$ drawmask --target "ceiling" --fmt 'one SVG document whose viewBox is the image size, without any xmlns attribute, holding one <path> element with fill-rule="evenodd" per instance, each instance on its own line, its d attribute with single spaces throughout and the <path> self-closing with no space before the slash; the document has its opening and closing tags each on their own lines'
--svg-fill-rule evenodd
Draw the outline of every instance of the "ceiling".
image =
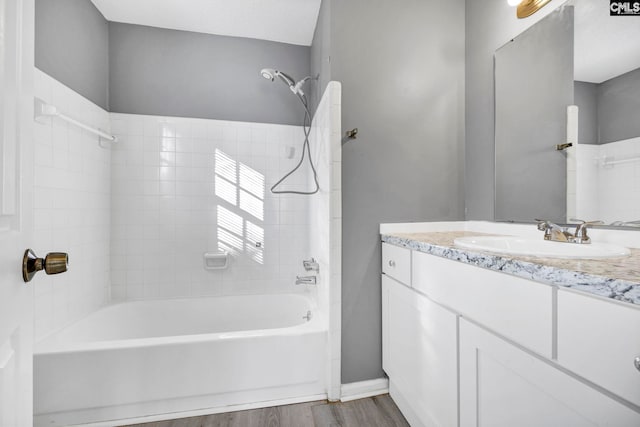
<svg viewBox="0 0 640 427">
<path fill-rule="evenodd" d="M 137 0 L 133 1 L 113 0 L 91 0 L 104 16 L 109 21 L 196 32 L 229 36 L 261 39 L 298 45 L 311 46 L 321 0 Z"/>
<path fill-rule="evenodd" d="M 575 80 L 596 83 L 602 82 L 640 67 L 640 18 L 631 16 L 609 16 L 609 2 L 601 0 L 582 0 L 574 2 L 575 8 L 575 37 L 574 68 Z"/>
<path fill-rule="evenodd" d="M 109 21 L 212 34 L 268 40 L 299 45 L 311 46 L 321 0 L 136 0 L 132 1 L 114 0 L 91 0 L 104 16 Z M 640 27 L 637 17 L 609 17 L 609 2 L 601 0 L 583 0 L 573 2 L 575 6 L 575 80 L 599 83 L 640 67 Z"/>
</svg>

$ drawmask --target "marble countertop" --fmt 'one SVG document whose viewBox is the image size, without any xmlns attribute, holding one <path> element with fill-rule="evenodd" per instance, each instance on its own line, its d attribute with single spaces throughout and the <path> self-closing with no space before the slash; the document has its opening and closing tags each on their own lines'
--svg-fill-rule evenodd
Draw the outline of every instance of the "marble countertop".
<svg viewBox="0 0 640 427">
<path fill-rule="evenodd" d="M 453 232 L 391 233 L 381 235 L 383 242 L 415 250 L 488 269 L 494 270 L 543 283 L 574 289 L 625 302 L 640 305 L 640 249 L 631 249 L 631 255 L 627 257 L 591 260 L 564 259 L 516 256 L 476 251 L 455 247 L 454 241 L 457 237 L 488 235 L 483 233 L 463 231 Z"/>
</svg>

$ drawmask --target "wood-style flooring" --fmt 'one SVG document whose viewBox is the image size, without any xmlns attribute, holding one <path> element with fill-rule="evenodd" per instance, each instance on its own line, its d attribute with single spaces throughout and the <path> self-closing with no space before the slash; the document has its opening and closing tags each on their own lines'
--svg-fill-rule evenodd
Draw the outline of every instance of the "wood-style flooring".
<svg viewBox="0 0 640 427">
<path fill-rule="evenodd" d="M 389 395 L 383 395 L 344 403 L 329 403 L 325 401 L 311 402 L 273 407 L 187 418 L 133 425 L 125 427 L 410 427 Z"/>
</svg>

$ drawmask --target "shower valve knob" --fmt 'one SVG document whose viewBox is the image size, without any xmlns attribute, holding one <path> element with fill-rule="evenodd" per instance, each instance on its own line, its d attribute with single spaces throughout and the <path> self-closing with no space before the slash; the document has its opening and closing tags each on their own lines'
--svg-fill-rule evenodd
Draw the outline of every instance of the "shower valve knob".
<svg viewBox="0 0 640 427">
<path fill-rule="evenodd" d="M 67 253 L 55 252 L 47 254 L 45 258 L 38 258 L 32 249 L 27 249 L 23 255 L 22 272 L 24 282 L 29 282 L 38 271 L 44 270 L 49 275 L 62 273 L 67 271 L 68 267 L 69 258 Z"/>
</svg>

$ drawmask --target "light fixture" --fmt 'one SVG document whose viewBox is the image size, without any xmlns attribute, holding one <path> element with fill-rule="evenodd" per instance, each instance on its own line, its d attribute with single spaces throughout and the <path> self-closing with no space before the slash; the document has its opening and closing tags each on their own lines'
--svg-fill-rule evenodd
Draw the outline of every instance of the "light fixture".
<svg viewBox="0 0 640 427">
<path fill-rule="evenodd" d="M 517 17 L 520 19 L 525 18 L 535 13 L 541 8 L 552 0 L 522 0 L 519 4 L 517 8 Z"/>
<path fill-rule="evenodd" d="M 520 4 L 521 0 L 507 0 L 508 5 L 514 7 Z"/>
</svg>

